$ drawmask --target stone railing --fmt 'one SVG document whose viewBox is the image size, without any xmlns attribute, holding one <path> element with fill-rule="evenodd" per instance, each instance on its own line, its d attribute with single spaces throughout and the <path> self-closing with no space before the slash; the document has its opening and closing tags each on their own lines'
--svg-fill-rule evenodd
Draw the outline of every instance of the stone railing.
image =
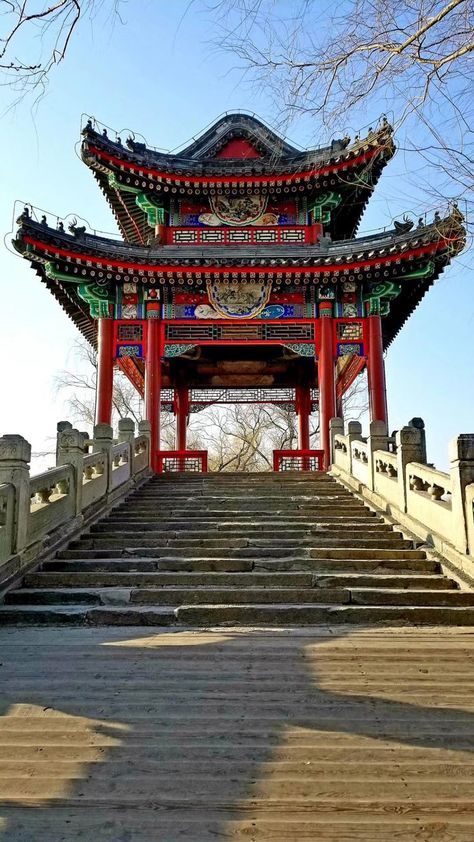
<svg viewBox="0 0 474 842">
<path fill-rule="evenodd" d="M 331 419 L 331 472 L 373 504 L 436 550 L 474 580 L 474 435 L 464 433 L 450 443 L 450 472 L 439 471 L 427 463 L 424 425 L 421 419 L 415 418 L 392 437 L 388 437 L 385 425 L 380 422 L 371 422 L 368 438 L 362 436 L 361 425 L 357 422 L 349 422 L 345 435 L 342 419 Z"/>
<path fill-rule="evenodd" d="M 63 545 L 150 475 L 150 426 L 148 421 L 140 422 L 137 436 L 134 421 L 122 418 L 119 422 L 118 440 L 114 440 L 112 428 L 103 424 L 95 426 L 92 440 L 67 422 L 59 422 L 56 449 L 56 467 L 30 478 L 29 467 L 31 447 L 23 437 L 16 435 L 6 435 L 0 439 L 0 590 L 13 582 L 44 556 Z"/>
</svg>

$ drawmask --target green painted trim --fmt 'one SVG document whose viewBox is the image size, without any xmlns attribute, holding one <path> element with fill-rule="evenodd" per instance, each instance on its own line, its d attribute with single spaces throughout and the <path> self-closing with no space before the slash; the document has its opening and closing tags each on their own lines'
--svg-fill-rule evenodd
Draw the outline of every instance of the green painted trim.
<svg viewBox="0 0 474 842">
<path fill-rule="evenodd" d="M 148 224 L 153 225 L 164 224 L 165 220 L 165 213 L 164 208 L 151 202 L 144 193 L 138 193 L 136 196 L 135 201 L 137 205 L 143 212 L 147 214 Z"/>
<path fill-rule="evenodd" d="M 403 276 L 403 279 L 416 279 L 429 277 L 430 275 L 434 274 L 435 270 L 435 265 L 434 261 L 429 261 L 420 269 L 413 272 L 407 274 Z"/>
<path fill-rule="evenodd" d="M 81 299 L 89 305 L 91 318 L 96 318 L 113 317 L 113 305 L 109 298 L 109 290 L 93 284 L 80 284 L 78 288 L 78 294 Z"/>
<path fill-rule="evenodd" d="M 73 276 L 63 273 L 62 273 L 55 269 L 52 263 L 49 262 L 45 264 L 45 273 L 48 278 L 54 280 L 58 280 L 67 283 L 72 283 L 79 284 L 83 279 L 77 276 Z"/>
<path fill-rule="evenodd" d="M 108 182 L 110 187 L 116 190 L 123 192 L 129 192 L 135 194 L 141 193 L 139 189 L 128 185 L 125 185 L 118 181 L 114 173 L 110 173 L 108 176 Z"/>
<path fill-rule="evenodd" d="M 313 201 L 311 205 L 308 206 L 308 212 L 313 213 L 313 218 L 314 222 L 320 222 L 324 224 L 329 224 L 331 220 L 331 214 L 334 209 L 339 206 L 342 200 L 341 194 L 333 191 L 329 191 Z"/>
</svg>

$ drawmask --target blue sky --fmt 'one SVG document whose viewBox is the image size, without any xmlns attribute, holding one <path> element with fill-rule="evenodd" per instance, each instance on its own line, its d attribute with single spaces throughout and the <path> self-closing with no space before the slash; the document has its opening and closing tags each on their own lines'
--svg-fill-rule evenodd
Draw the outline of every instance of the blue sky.
<svg viewBox="0 0 474 842">
<path fill-rule="evenodd" d="M 264 90 L 255 90 L 231 57 L 218 52 L 211 42 L 216 33 L 214 22 L 198 1 L 137 0 L 123 7 L 124 26 L 100 14 L 93 23 L 83 20 L 64 63 L 53 74 L 47 93 L 35 109 L 27 99 L 1 117 L 2 196 L 0 222 L 6 245 L 0 245 L 0 344 L 2 367 L 1 433 L 19 432 L 32 442 L 34 450 L 42 450 L 64 412 L 61 398 L 54 390 L 54 375 L 58 370 L 73 364 L 70 350 L 77 331 L 25 261 L 11 253 L 10 244 L 14 201 L 22 200 L 63 216 L 71 212 L 87 220 L 93 228 L 115 232 L 114 219 L 92 176 L 77 155 L 81 114 L 86 113 L 119 130 L 133 129 L 153 145 L 171 148 L 182 144 L 226 110 L 248 109 L 275 125 L 280 117 Z M 474 380 L 472 362 L 472 338 L 474 327 L 473 274 L 463 254 L 430 291 L 389 350 L 386 361 L 391 429 L 398 428 L 415 415 L 426 419 L 429 455 L 436 464 L 445 466 L 448 439 L 459 433 L 474 431 Z M 364 218 L 362 231 L 381 228 L 404 211 L 422 212 L 422 204 L 415 180 L 436 178 L 401 150 L 386 168 Z M 290 137 L 305 147 L 329 140 L 316 122 L 306 119 L 291 125 Z M 375 124 L 382 109 L 375 106 L 368 119 Z M 2 88 L 0 112 L 8 105 L 7 90 Z M 395 139 L 403 147 L 403 136 Z"/>
</svg>

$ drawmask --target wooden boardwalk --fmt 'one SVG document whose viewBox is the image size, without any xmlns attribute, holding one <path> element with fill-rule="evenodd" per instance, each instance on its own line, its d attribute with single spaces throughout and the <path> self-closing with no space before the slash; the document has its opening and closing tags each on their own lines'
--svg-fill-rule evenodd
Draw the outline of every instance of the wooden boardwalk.
<svg viewBox="0 0 474 842">
<path fill-rule="evenodd" d="M 161 842 L 235 840 L 346 842 L 474 842 L 474 630 L 460 628 L 389 629 L 311 628 L 296 630 L 221 629 L 211 630 L 28 628 L 8 627 L 0 632 L 1 719 L 0 732 L 0 839 L 4 842 Z"/>
</svg>

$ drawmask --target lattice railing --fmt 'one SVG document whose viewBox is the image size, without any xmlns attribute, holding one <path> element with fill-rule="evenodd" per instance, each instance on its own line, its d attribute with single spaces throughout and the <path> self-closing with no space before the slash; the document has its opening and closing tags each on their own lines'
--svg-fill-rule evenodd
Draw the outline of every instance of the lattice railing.
<svg viewBox="0 0 474 842">
<path fill-rule="evenodd" d="M 309 471 L 314 472 L 323 470 L 324 460 L 324 451 L 320 450 L 311 450 L 277 450 L 273 451 L 273 467 L 275 472 L 296 471 Z"/>
<path fill-rule="evenodd" d="M 178 450 L 174 451 L 159 451 L 156 455 L 156 467 L 157 473 L 166 473 L 185 472 L 206 473 L 208 469 L 208 455 L 207 451 L 191 451 Z"/>
<path fill-rule="evenodd" d="M 238 323 L 230 321 L 209 323 L 202 321 L 166 324 L 166 342 L 179 343 L 200 343 L 207 342 L 252 341 L 297 342 L 314 342 L 314 324 L 310 322 L 288 322 L 243 321 Z"/>
</svg>

